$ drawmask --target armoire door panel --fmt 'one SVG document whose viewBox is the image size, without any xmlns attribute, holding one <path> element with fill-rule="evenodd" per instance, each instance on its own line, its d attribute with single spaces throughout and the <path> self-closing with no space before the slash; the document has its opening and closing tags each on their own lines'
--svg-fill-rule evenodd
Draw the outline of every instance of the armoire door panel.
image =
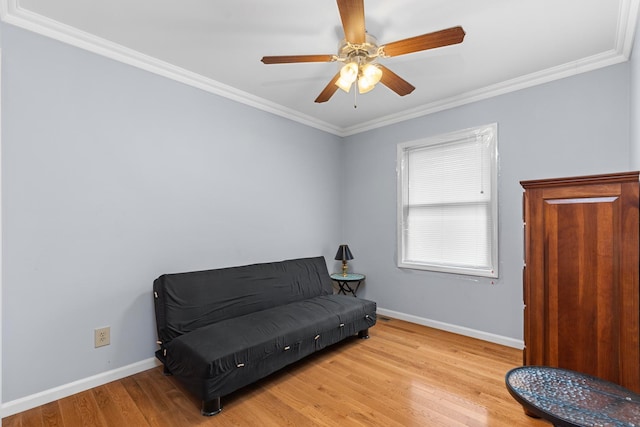
<svg viewBox="0 0 640 427">
<path fill-rule="evenodd" d="M 546 278 L 547 334 L 549 342 L 546 346 L 546 362 L 553 366 L 570 367 L 609 379 L 618 379 L 619 361 L 607 357 L 619 347 L 619 326 L 613 313 L 618 311 L 615 303 L 618 299 L 616 274 L 618 262 L 615 237 L 620 233 L 613 233 L 617 228 L 615 219 L 619 214 L 618 197 L 545 200 L 544 213 L 546 236 Z M 590 343 L 591 351 L 584 351 L 585 343 Z"/>
</svg>

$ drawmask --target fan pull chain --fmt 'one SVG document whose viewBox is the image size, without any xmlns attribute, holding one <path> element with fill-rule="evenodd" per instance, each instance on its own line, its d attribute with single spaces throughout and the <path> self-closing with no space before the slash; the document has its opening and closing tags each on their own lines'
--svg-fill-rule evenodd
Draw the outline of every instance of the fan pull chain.
<svg viewBox="0 0 640 427">
<path fill-rule="evenodd" d="M 357 88 L 354 88 L 354 109 L 358 108 L 357 107 L 357 95 L 358 91 L 356 90 L 355 89 Z"/>
</svg>

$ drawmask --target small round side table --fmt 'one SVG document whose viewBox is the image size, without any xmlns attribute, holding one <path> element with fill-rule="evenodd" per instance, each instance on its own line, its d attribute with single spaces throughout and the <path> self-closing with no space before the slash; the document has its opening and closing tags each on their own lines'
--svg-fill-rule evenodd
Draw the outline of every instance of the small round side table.
<svg viewBox="0 0 640 427">
<path fill-rule="evenodd" d="M 338 283 L 339 287 L 338 295 L 339 294 L 347 295 L 345 294 L 350 293 L 355 297 L 361 283 L 365 279 L 365 275 L 361 274 L 353 273 L 348 273 L 346 276 L 340 273 L 334 273 L 330 275 L 331 279 Z"/>
</svg>

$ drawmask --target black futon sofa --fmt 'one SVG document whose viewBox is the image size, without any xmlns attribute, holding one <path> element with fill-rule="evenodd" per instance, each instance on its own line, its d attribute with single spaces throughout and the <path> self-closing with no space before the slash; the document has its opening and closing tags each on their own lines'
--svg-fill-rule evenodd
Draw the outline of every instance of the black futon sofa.
<svg viewBox="0 0 640 427">
<path fill-rule="evenodd" d="M 376 306 L 375 302 L 344 295 L 334 295 L 324 256 L 203 271 L 161 275 L 153 284 L 159 349 L 155 355 L 164 365 L 165 374 L 173 375 L 202 400 L 202 415 L 216 415 L 222 409 L 220 398 L 325 347 L 357 334 L 362 338 L 368 338 L 368 328 L 376 324 Z"/>
</svg>

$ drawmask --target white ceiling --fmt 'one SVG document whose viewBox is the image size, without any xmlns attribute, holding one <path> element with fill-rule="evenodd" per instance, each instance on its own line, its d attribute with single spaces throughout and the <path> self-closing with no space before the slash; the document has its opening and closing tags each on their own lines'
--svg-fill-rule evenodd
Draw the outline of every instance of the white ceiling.
<svg viewBox="0 0 640 427">
<path fill-rule="evenodd" d="M 335 0 L 129 0 L 92 1 L 84 0 L 2 0 L 1 17 L 5 21 L 292 119 L 343 136 L 499 94 L 625 61 L 630 55 L 640 0 L 365 0 L 366 29 L 382 44 L 459 25 L 465 29 L 466 36 L 462 44 L 380 60 L 389 68 L 416 87 L 413 93 L 402 98 L 381 84 L 368 94 L 358 95 L 354 109 L 354 89 L 349 94 L 339 91 L 326 103 L 318 104 L 313 101 L 339 69 L 337 63 L 312 63 L 264 65 L 259 60 L 266 55 L 335 54 L 342 34 L 338 9 Z"/>
</svg>

